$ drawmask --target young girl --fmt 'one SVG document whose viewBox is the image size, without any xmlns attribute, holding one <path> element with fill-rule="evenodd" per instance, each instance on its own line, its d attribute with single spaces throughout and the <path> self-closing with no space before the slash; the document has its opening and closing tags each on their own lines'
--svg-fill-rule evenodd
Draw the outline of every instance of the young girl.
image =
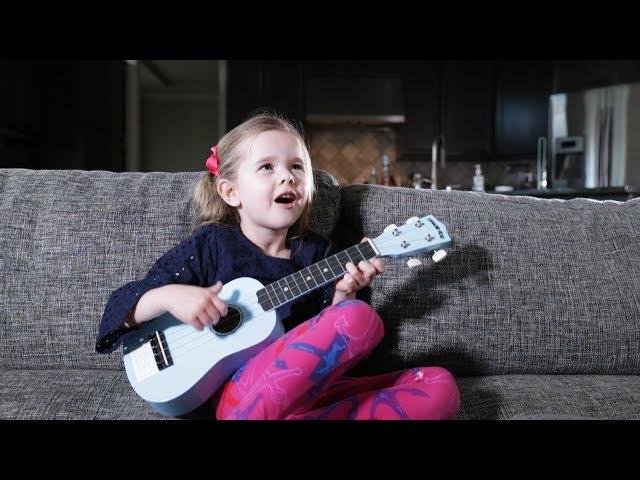
<svg viewBox="0 0 640 480">
<path fill-rule="evenodd" d="M 163 255 L 154 265 L 143 280 L 127 283 L 110 295 L 101 323 L 96 349 L 100 353 L 110 353 L 140 324 L 166 312 L 199 330 L 214 324 L 227 313 L 227 306 L 217 295 L 224 284 L 238 277 L 254 277 L 266 285 L 326 258 L 330 248 L 328 240 L 309 230 L 309 214 L 314 192 L 313 173 L 309 154 L 302 136 L 287 120 L 271 114 L 259 114 L 249 119 L 226 134 L 212 150 L 206 164 L 208 169 L 194 191 L 198 225 L 192 235 Z M 384 335 L 383 323 L 377 313 L 366 303 L 355 298 L 356 291 L 369 285 L 385 269 L 380 259 L 345 265 L 348 273 L 334 285 L 330 284 L 288 305 L 283 322 L 287 333 L 245 363 L 212 397 L 211 403 L 217 419 L 450 419 L 457 413 L 459 394 L 455 380 L 449 372 L 439 367 L 414 368 L 371 377 L 347 377 L 345 373 L 373 351 Z"/>
</svg>

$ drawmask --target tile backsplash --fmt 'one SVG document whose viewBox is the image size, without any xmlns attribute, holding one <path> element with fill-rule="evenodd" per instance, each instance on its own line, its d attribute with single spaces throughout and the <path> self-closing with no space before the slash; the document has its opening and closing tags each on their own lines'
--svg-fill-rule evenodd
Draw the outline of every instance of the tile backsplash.
<svg viewBox="0 0 640 480">
<path fill-rule="evenodd" d="M 337 179 L 342 186 L 355 183 L 363 183 L 369 178 L 371 168 L 375 166 L 378 176 L 381 169 L 382 155 L 386 154 L 395 165 L 396 155 L 396 133 L 391 127 L 331 126 L 314 126 L 310 132 L 310 154 L 314 167 L 331 172 Z"/>
<path fill-rule="evenodd" d="M 342 186 L 357 183 L 363 183 L 369 180 L 371 168 L 375 167 L 379 179 L 382 169 L 382 155 L 387 154 L 390 160 L 390 168 L 396 180 L 400 185 L 409 186 L 410 175 L 415 172 L 419 172 L 428 179 L 431 175 L 431 161 L 420 161 L 398 160 L 398 142 L 397 133 L 392 126 L 364 126 L 360 125 L 346 126 L 330 126 L 312 125 L 309 131 L 310 154 L 314 167 L 331 172 Z M 482 168 L 486 187 L 492 187 L 498 184 L 511 184 L 518 187 L 527 178 L 527 172 L 535 172 L 535 159 L 525 159 L 492 161 L 482 162 Z M 447 185 L 454 185 L 462 189 L 470 189 L 474 172 L 474 162 L 453 160 L 446 163 L 445 167 L 438 170 L 438 180 L 439 188 L 443 188 Z"/>
</svg>

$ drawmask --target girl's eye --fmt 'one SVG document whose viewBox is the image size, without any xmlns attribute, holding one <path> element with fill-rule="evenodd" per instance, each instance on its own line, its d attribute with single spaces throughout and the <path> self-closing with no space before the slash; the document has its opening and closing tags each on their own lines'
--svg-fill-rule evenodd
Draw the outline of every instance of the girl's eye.
<svg viewBox="0 0 640 480">
<path fill-rule="evenodd" d="M 265 164 L 260 167 L 260 170 L 265 169 L 270 170 L 274 169 L 273 168 L 271 164 Z M 304 169 L 304 165 L 300 164 L 295 164 L 294 163 L 293 168 L 296 169 L 303 171 Z"/>
</svg>

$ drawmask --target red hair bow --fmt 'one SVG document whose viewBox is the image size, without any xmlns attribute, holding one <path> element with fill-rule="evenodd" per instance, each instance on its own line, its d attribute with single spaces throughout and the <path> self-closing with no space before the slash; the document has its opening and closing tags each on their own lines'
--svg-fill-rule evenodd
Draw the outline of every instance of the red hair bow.
<svg viewBox="0 0 640 480">
<path fill-rule="evenodd" d="M 217 150 L 217 145 L 211 148 L 212 154 L 208 158 L 205 165 L 215 176 L 219 176 L 218 172 L 218 168 L 219 162 Z"/>
</svg>

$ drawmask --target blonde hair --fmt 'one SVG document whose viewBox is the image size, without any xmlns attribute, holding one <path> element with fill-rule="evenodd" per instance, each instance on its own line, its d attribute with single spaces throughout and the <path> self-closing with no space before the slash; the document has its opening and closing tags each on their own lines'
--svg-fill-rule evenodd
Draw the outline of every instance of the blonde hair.
<svg viewBox="0 0 640 480">
<path fill-rule="evenodd" d="M 302 133 L 302 128 L 298 129 L 291 121 L 274 112 L 268 111 L 262 111 L 252 114 L 242 123 L 223 136 L 217 144 L 219 178 L 223 178 L 236 182 L 239 167 L 242 160 L 243 146 L 244 141 L 263 132 L 277 130 L 294 135 L 299 141 L 303 161 L 305 165 L 305 179 L 307 183 L 307 202 L 300 217 L 289 230 L 288 237 L 299 236 L 310 230 L 310 210 L 315 188 L 312 166 L 306 142 Z M 235 207 L 228 205 L 219 194 L 216 187 L 218 179 L 212 172 L 206 171 L 201 177 L 194 189 L 192 198 L 195 206 L 196 215 L 194 231 L 207 224 L 230 225 L 240 225 L 240 217 Z"/>
</svg>

